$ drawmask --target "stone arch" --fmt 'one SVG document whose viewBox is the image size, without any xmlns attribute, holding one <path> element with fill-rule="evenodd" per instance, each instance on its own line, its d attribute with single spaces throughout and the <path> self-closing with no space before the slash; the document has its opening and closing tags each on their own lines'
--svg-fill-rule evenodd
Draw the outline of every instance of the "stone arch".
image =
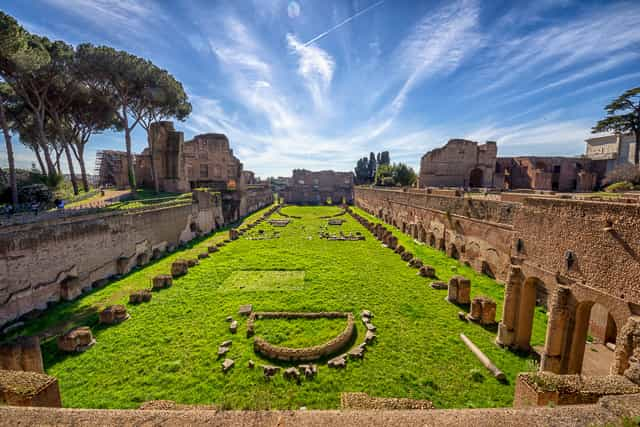
<svg viewBox="0 0 640 427">
<path fill-rule="evenodd" d="M 483 185 L 483 173 L 482 169 L 478 168 L 475 168 L 470 171 L 469 180 L 469 186 L 472 187 L 482 187 Z"/>
<path fill-rule="evenodd" d="M 629 308 L 621 301 L 584 286 L 574 284 L 571 288 L 564 286 L 559 286 L 556 290 L 549 312 L 549 321 L 544 352 L 542 356 L 541 369 L 558 374 L 580 374 L 582 371 L 586 345 L 586 340 L 589 329 L 593 307 L 601 307 L 606 310 L 613 323 L 612 331 L 616 333 L 616 353 L 609 370 L 613 374 L 622 374 L 622 366 L 618 350 L 620 341 L 624 339 L 619 337 L 618 331 L 631 315 Z"/>
<path fill-rule="evenodd" d="M 435 235 L 432 231 L 429 235 L 428 241 L 429 245 L 435 248 L 437 243 L 437 240 Z"/>
<path fill-rule="evenodd" d="M 576 305 L 573 326 L 571 333 L 571 345 L 567 347 L 564 357 L 566 360 L 566 374 L 579 374 L 582 372 L 585 354 L 586 343 L 590 328 L 590 321 L 593 308 L 601 305 L 592 301 L 582 301 Z M 617 334 L 617 326 L 612 316 L 607 312 L 613 323 L 613 328 L 611 332 Z M 617 337 L 614 334 L 613 341 L 614 343 Z"/>
<path fill-rule="evenodd" d="M 505 294 L 503 308 L 502 319 L 499 324 L 498 333 L 496 340 L 498 344 L 511 347 L 520 350 L 527 351 L 531 351 L 531 339 L 538 289 L 545 286 L 544 282 L 539 278 L 532 275 L 526 279 L 520 267 L 512 265 L 510 268 L 509 275 L 505 287 Z"/>
</svg>

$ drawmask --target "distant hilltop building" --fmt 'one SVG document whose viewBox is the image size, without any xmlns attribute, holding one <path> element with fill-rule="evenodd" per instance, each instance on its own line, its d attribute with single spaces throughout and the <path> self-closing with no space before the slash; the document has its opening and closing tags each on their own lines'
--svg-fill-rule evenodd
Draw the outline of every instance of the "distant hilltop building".
<svg viewBox="0 0 640 427">
<path fill-rule="evenodd" d="M 635 149 L 636 143 L 634 134 L 628 134 L 624 135 L 618 134 L 611 135 L 597 136 L 586 140 L 587 145 L 586 150 L 586 157 L 595 161 L 601 161 L 605 163 L 605 171 L 608 172 L 623 164 L 638 164 L 637 159 L 635 157 L 636 150 Z"/>
<path fill-rule="evenodd" d="M 295 204 L 325 204 L 329 199 L 334 204 L 345 202 L 349 204 L 353 203 L 353 196 L 354 176 L 352 172 L 336 172 L 331 170 L 321 171 L 311 171 L 303 169 L 294 169 L 292 175 L 292 177 L 286 181 L 286 185 L 278 194 L 284 198 L 285 202 Z"/>
<path fill-rule="evenodd" d="M 444 147 L 435 149 L 425 154 L 421 159 L 420 176 L 420 185 L 426 187 L 495 187 L 502 183 L 497 183 L 495 173 L 497 149 L 496 142 L 490 141 L 480 146 L 477 142 L 461 139 L 450 139 Z"/>
<path fill-rule="evenodd" d="M 634 152 L 634 142 L 631 136 L 627 139 L 611 136 L 587 140 L 587 155 L 579 157 L 539 156 L 497 157 L 497 142 L 489 141 L 484 144 L 464 139 L 451 139 L 444 146 L 428 152 L 421 159 L 419 182 L 420 187 L 455 187 L 474 188 L 527 189 L 568 192 L 575 191 L 591 191 L 597 188 L 605 174 L 619 164 L 630 161 Z"/>
<path fill-rule="evenodd" d="M 218 133 L 209 133 L 195 136 L 192 140 L 185 142 L 183 133 L 175 130 L 172 121 L 154 122 L 150 128 L 151 150 L 147 148 L 140 154 L 134 155 L 134 169 L 137 183 L 139 187 L 153 188 L 152 159 L 160 191 L 171 192 L 188 192 L 196 188 L 204 187 L 221 192 L 225 208 L 225 217 L 229 222 L 234 221 L 252 211 L 271 202 L 273 196 L 269 184 L 257 182 L 253 172 L 243 170 L 243 164 L 234 155 L 226 136 Z M 109 150 L 98 151 L 96 168 L 99 179 L 99 185 L 125 188 L 129 184 L 126 152 Z"/>
</svg>

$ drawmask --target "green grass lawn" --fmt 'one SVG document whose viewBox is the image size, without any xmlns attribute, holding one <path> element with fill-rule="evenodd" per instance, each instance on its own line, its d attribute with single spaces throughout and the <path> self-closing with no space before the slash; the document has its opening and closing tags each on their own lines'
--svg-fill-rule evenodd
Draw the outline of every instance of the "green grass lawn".
<svg viewBox="0 0 640 427">
<path fill-rule="evenodd" d="M 529 369 L 529 359 L 494 345 L 495 331 L 457 320 L 460 308 L 445 301 L 446 291 L 430 289 L 430 280 L 421 277 L 347 214 L 343 226 L 331 226 L 330 232 L 362 232 L 366 241 L 330 241 L 319 238 L 319 231 L 328 221 L 319 217 L 340 213 L 339 207 L 286 207 L 283 212 L 298 217 L 285 227 L 273 227 L 265 222 L 258 227 L 270 235 L 277 230 L 281 237 L 259 240 L 242 238 L 227 245 L 174 282 L 174 287 L 154 293 L 151 302 L 137 306 L 127 306 L 132 318 L 121 324 L 108 327 L 97 326 L 95 310 L 112 303 L 125 303 L 131 290 L 149 287 L 152 276 L 169 272 L 172 260 L 196 255 L 212 242 L 227 238 L 225 231 L 160 260 L 74 302 L 61 304 L 27 326 L 25 333 L 35 333 L 58 325 L 91 324 L 98 344 L 80 355 L 59 354 L 52 339 L 43 345 L 46 371 L 58 378 L 64 407 L 133 408 L 150 399 L 168 399 L 187 404 L 213 404 L 222 408 L 251 409 L 284 408 L 339 408 L 341 391 L 363 391 L 375 396 L 406 397 L 432 400 L 437 408 L 511 406 L 516 373 Z M 359 319 L 360 310 L 372 310 L 379 336 L 362 361 L 349 361 L 346 370 L 334 370 L 321 363 L 316 379 L 299 383 L 285 381 L 280 374 L 267 382 L 259 368 L 249 369 L 246 362 L 271 363 L 253 352 L 252 338 L 246 338 L 246 318 L 237 317 L 238 306 L 251 303 L 256 311 L 350 311 Z M 293 320 L 257 319 L 255 332 L 276 344 L 297 347 L 324 343 L 345 329 L 345 319 Z M 485 294 L 496 299 L 501 314 L 503 286 L 429 247 L 414 243 L 411 238 L 394 230 L 404 246 L 435 267 L 441 281 L 455 274 L 463 274 L 472 280 L 472 295 Z M 495 381 L 458 337 L 463 332 L 507 374 L 508 385 Z M 235 359 L 235 367 L 225 375 L 216 356 L 218 345 L 229 339 L 234 342 L 227 356 Z M 544 341 L 545 314 L 536 311 L 532 344 Z M 225 318 L 231 315 L 241 323 L 236 336 L 231 334 Z M 365 333 L 358 319 L 356 345 Z"/>
</svg>

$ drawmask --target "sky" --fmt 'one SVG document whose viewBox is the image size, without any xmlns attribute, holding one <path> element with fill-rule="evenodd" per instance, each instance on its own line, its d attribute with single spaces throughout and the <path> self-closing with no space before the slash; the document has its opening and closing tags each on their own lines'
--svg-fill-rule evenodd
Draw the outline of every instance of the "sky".
<svg viewBox="0 0 640 427">
<path fill-rule="evenodd" d="M 594 123 L 604 115 L 603 106 L 626 89 L 640 85 L 640 3 L 575 0 L 500 1 L 336 0 L 180 0 L 0 0 L 0 9 L 16 18 L 28 31 L 76 45 L 83 42 L 108 45 L 149 59 L 183 83 L 194 109 L 189 119 L 175 124 L 188 139 L 200 133 L 225 132 L 237 157 L 259 176 L 290 176 L 293 168 L 352 170 L 357 160 L 372 151 L 390 151 L 392 161 L 407 163 L 418 170 L 421 155 L 453 138 L 498 141 L 498 156 L 529 155 L 581 155 Z M 124 149 L 124 134 L 110 132 L 94 136 L 87 148 L 88 166 L 92 171 L 97 149 Z M 17 144 L 17 166 L 29 167 L 35 158 L 29 151 Z M 143 129 L 134 131 L 134 152 L 141 152 L 147 143 Z M 2 147 L 0 164 L 6 165 L 6 152 Z"/>
</svg>

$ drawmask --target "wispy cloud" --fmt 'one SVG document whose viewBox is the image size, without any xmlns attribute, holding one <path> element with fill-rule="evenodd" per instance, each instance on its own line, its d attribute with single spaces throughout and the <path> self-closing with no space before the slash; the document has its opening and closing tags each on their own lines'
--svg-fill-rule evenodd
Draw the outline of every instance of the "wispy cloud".
<svg viewBox="0 0 640 427">
<path fill-rule="evenodd" d="M 476 85 L 482 88 L 475 95 L 483 94 L 522 82 L 523 77 L 536 81 L 564 70 L 572 69 L 576 73 L 589 73 L 589 68 L 602 67 L 603 60 L 612 66 L 621 53 L 637 51 L 636 47 L 640 44 L 640 33 L 637 29 L 637 25 L 640 20 L 640 8 L 629 7 L 629 4 L 619 4 L 584 12 L 571 22 L 543 27 L 531 33 L 505 38 L 504 27 L 498 32 L 487 35 L 492 51 L 487 53 L 488 65 Z"/>
<path fill-rule="evenodd" d="M 298 73 L 303 77 L 316 105 L 320 107 L 324 105 L 324 98 L 332 80 L 335 64 L 333 58 L 325 51 L 317 46 L 305 45 L 299 42 L 295 35 L 291 34 L 287 34 L 287 42 L 292 51 L 299 56 Z"/>
<path fill-rule="evenodd" d="M 395 115 L 402 109 L 410 92 L 427 78 L 437 75 L 446 75 L 457 69 L 468 55 L 482 45 L 482 38 L 477 28 L 479 12 L 477 5 L 474 1 L 462 0 L 449 5 L 433 13 L 429 13 L 419 21 L 410 34 L 401 44 L 394 57 L 394 63 L 399 65 L 399 70 L 404 76 L 405 80 L 390 106 L 391 114 Z"/>
</svg>

